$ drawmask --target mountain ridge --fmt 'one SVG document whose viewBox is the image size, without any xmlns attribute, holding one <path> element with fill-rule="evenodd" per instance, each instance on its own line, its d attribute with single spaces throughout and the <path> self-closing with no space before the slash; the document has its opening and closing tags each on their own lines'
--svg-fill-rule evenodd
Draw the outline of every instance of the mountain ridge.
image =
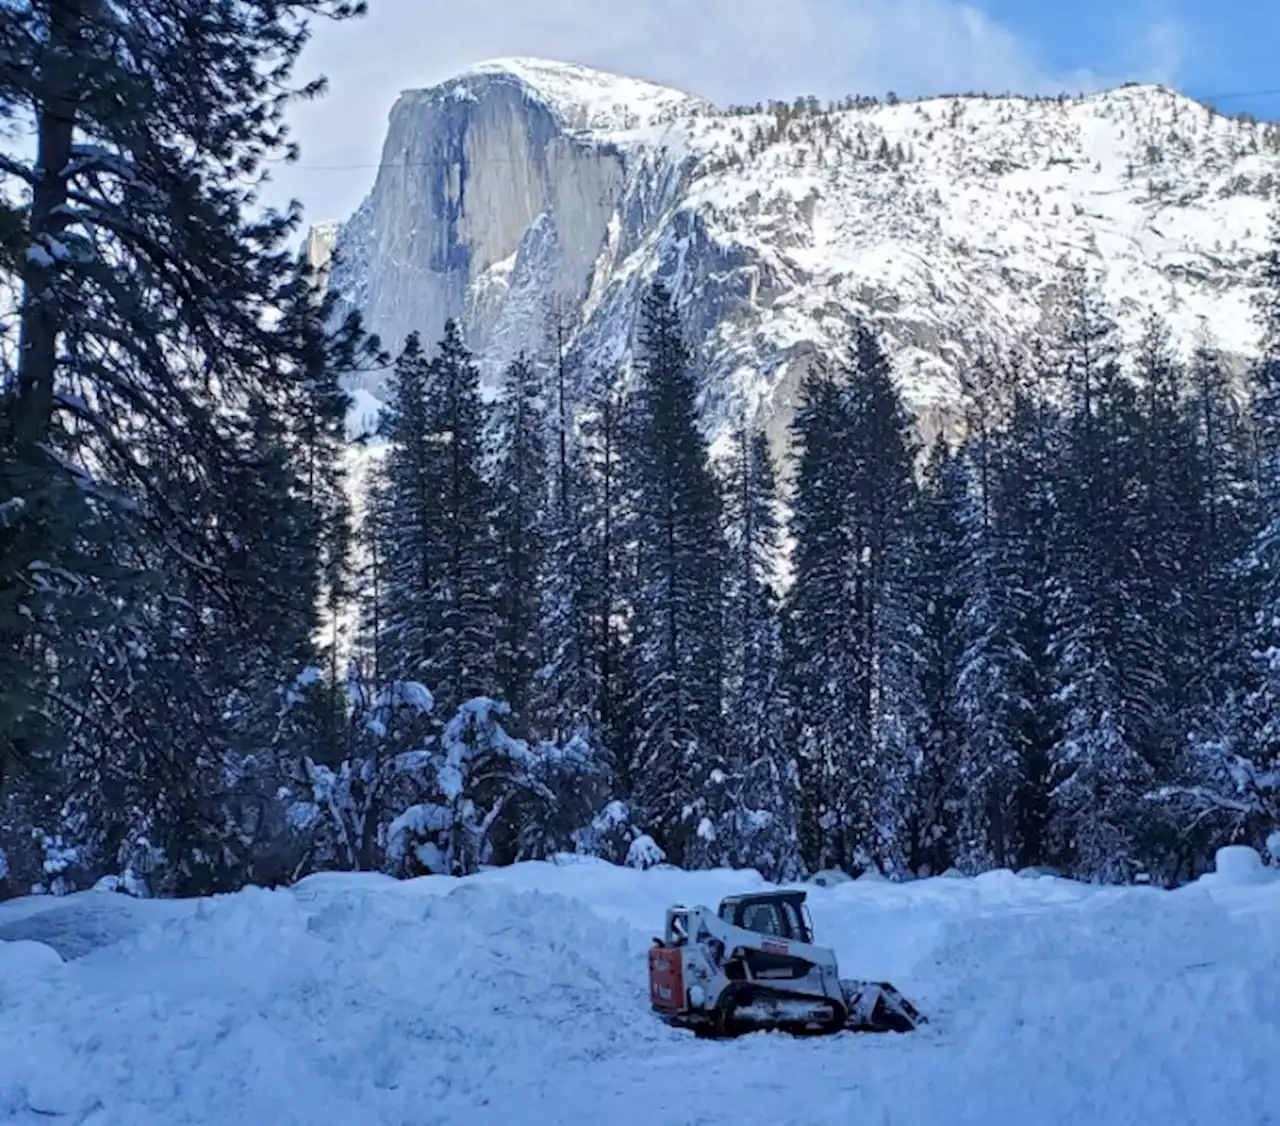
<svg viewBox="0 0 1280 1126">
<path fill-rule="evenodd" d="M 963 95 L 884 103 L 863 99 L 824 109 L 813 101 L 719 110 L 697 95 L 587 67 L 535 58 L 483 62 L 435 86 L 403 93 L 391 112 L 381 168 L 360 210 L 331 237 L 338 256 L 331 282 L 392 345 L 414 327 L 432 339 L 448 316 L 458 318 L 489 375 L 521 350 L 544 351 L 551 310 L 571 311 L 570 352 L 588 368 L 627 366 L 642 283 L 662 276 L 682 305 L 705 377 L 704 420 L 713 437 L 744 421 L 762 421 L 780 438 L 808 363 L 839 348 L 854 317 L 868 317 L 884 334 L 907 400 L 919 414 L 949 411 L 959 395 L 957 375 L 978 350 L 1016 346 L 1053 322 L 1059 271 L 1072 260 L 1094 272 L 1127 337 L 1135 337 L 1148 308 L 1164 316 L 1183 352 L 1209 327 L 1226 354 L 1241 360 L 1253 351 L 1251 262 L 1262 249 L 1280 176 L 1280 129 L 1220 115 L 1164 85 L 1131 85 L 1071 98 Z"/>
</svg>

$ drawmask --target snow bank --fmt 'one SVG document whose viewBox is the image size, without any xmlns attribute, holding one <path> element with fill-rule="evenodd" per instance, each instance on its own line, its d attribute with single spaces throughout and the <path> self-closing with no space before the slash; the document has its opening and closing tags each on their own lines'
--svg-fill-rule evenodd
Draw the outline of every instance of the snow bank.
<svg viewBox="0 0 1280 1126">
<path fill-rule="evenodd" d="M 1219 881 L 1244 884 L 1266 882 L 1274 877 L 1264 868 L 1261 855 L 1252 847 L 1237 845 L 1219 848 L 1215 855 L 1215 874 Z"/>
<path fill-rule="evenodd" d="M 906 1037 L 839 1037 L 815 1043 L 759 1034 L 729 1044 L 703 1043 L 656 1023 L 647 1011 L 644 953 L 671 902 L 707 902 L 764 884 L 757 873 L 642 871 L 586 862 L 519 865 L 463 880 L 439 877 L 401 883 L 379 876 L 316 876 L 290 891 L 252 891 L 205 901 L 163 904 L 96 892 L 54 908 L 28 900 L 0 905 L 0 934 L 43 926 L 51 942 L 0 940 L 0 1123 L 111 1126 L 511 1123 L 785 1123 L 1110 1124 L 1266 1122 L 1280 1104 L 1280 876 L 1225 883 L 1219 873 L 1182 890 L 1091 888 L 1047 876 L 1030 881 L 1008 872 L 898 884 L 856 881 L 810 890 L 819 937 L 836 948 L 845 975 L 892 979 L 931 1016 L 930 1027 Z M 51 938 L 73 934 L 78 918 L 87 933 L 56 953 Z"/>
</svg>

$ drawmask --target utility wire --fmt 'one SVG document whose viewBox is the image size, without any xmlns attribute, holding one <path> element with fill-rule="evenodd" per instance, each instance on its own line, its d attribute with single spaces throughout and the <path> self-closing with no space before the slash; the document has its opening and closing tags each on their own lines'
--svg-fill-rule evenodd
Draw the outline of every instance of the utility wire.
<svg viewBox="0 0 1280 1126">
<path fill-rule="evenodd" d="M 1280 88 L 1269 89 L 1208 95 L 1201 95 L 1195 100 L 1206 101 L 1214 101 L 1233 100 L 1245 98 L 1280 96 Z"/>
</svg>

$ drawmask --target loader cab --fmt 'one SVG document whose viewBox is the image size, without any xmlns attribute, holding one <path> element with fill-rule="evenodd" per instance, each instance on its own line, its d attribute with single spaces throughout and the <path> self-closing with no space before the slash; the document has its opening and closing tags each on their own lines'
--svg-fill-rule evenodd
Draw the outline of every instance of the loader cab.
<svg viewBox="0 0 1280 1126">
<path fill-rule="evenodd" d="M 807 944 L 813 943 L 813 930 L 808 910 L 805 905 L 806 893 L 802 890 L 745 894 L 722 899 L 718 911 L 719 917 L 730 925 L 753 932 Z"/>
</svg>

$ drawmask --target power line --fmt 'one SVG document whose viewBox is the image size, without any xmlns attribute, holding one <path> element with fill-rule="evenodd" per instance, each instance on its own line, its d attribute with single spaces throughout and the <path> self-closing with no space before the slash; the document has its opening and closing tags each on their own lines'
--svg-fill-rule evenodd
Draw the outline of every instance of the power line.
<svg viewBox="0 0 1280 1126">
<path fill-rule="evenodd" d="M 1198 101 L 1213 101 L 1234 100 L 1245 98 L 1280 96 L 1280 87 L 1268 89 L 1199 96 Z"/>
</svg>

